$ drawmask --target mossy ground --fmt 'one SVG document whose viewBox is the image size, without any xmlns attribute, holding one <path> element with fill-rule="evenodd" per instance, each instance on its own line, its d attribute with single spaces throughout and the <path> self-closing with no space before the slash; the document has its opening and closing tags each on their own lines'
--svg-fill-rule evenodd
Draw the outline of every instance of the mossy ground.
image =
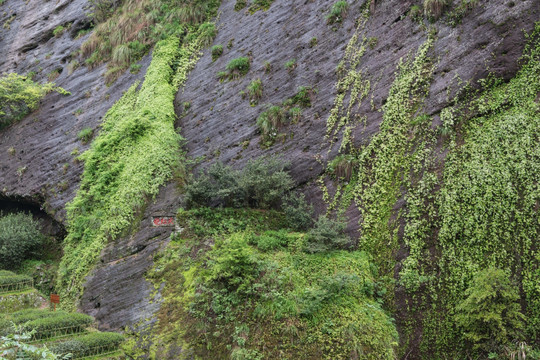
<svg viewBox="0 0 540 360">
<path fill-rule="evenodd" d="M 377 272 L 368 255 L 360 251 L 334 251 L 318 254 L 302 253 L 304 234 L 286 230 L 285 220 L 282 213 L 271 211 L 202 208 L 189 211 L 180 211 L 178 218 L 184 229 L 156 259 L 155 268 L 147 275 L 157 288 L 164 286 L 161 292 L 164 298 L 151 339 L 153 343 L 152 358 L 161 358 L 177 345 L 183 348 L 182 356 L 204 359 L 208 358 L 265 359 L 270 358 L 293 359 L 348 359 L 352 356 L 367 359 L 393 359 L 397 335 L 392 319 L 380 306 L 382 288 L 377 281 Z"/>
</svg>

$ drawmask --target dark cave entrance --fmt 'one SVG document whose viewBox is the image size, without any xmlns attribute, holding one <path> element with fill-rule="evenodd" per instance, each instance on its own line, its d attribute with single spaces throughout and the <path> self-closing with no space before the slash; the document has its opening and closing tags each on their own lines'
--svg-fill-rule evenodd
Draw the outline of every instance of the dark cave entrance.
<svg viewBox="0 0 540 360">
<path fill-rule="evenodd" d="M 0 195 L 0 215 L 12 213 L 23 212 L 32 214 L 33 217 L 41 223 L 43 234 L 50 237 L 53 237 L 60 242 L 62 241 L 66 234 L 64 226 L 43 210 L 39 202 L 35 200 L 31 200 L 21 197 L 9 197 Z"/>
<path fill-rule="evenodd" d="M 39 230 L 44 236 L 41 246 L 21 263 L 17 268 L 11 269 L 17 273 L 21 273 L 29 275 L 34 278 L 34 287 L 46 296 L 54 292 L 54 287 L 58 266 L 62 257 L 62 243 L 66 233 L 64 226 L 44 210 L 41 206 L 42 202 L 35 198 L 29 199 L 22 197 L 5 196 L 0 193 L 0 217 L 10 214 L 23 212 L 31 215 L 39 224 Z"/>
</svg>

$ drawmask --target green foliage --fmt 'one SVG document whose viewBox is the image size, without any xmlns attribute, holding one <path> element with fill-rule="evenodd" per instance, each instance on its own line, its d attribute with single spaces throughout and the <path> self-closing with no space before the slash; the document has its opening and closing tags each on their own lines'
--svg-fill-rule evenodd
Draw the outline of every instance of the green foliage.
<svg viewBox="0 0 540 360">
<path fill-rule="evenodd" d="M 409 10 L 409 14 L 408 14 L 413 20 L 414 21 L 419 22 L 422 20 L 423 16 L 423 12 L 421 6 L 417 5 L 413 5 Z"/>
<path fill-rule="evenodd" d="M 258 102 L 258 100 L 262 98 L 263 92 L 263 85 L 261 79 L 257 79 L 252 81 L 251 81 L 247 88 L 247 93 L 249 98 L 252 105 L 256 105 Z"/>
<path fill-rule="evenodd" d="M 286 114 L 280 106 L 275 105 L 270 107 L 265 111 L 261 113 L 257 119 L 256 123 L 262 135 L 263 139 L 267 144 L 271 144 L 275 139 L 277 135 L 279 130 L 284 124 L 287 121 Z"/>
<path fill-rule="evenodd" d="M 283 201 L 282 208 L 287 220 L 287 226 L 294 230 L 301 231 L 306 230 L 312 226 L 313 222 L 313 206 L 305 201 L 305 195 L 301 193 L 293 193 L 286 196 Z"/>
<path fill-rule="evenodd" d="M 42 242 L 44 237 L 40 231 L 40 225 L 37 221 L 33 219 L 32 215 L 24 213 L 14 213 L 4 215 L 0 213 L 0 267 L 7 269 L 13 268 L 17 268 L 21 265 L 22 261 L 35 254 Z"/>
<path fill-rule="evenodd" d="M 44 317 L 29 321 L 23 324 L 22 327 L 25 331 L 30 331 L 34 330 L 36 332 L 32 335 L 32 339 L 46 339 L 57 335 L 59 331 L 63 334 L 76 333 L 82 331 L 93 322 L 93 318 L 87 315 L 78 313 L 70 313 L 49 317 Z"/>
<path fill-rule="evenodd" d="M 64 255 L 59 268 L 57 285 L 64 300 L 63 306 L 73 307 L 81 293 L 84 279 L 98 258 L 101 250 L 109 240 L 114 239 L 123 232 L 128 231 L 135 218 L 149 199 L 156 195 L 161 185 L 173 176 L 173 168 L 183 161 L 179 151 L 181 138 L 174 129 L 175 114 L 173 102 L 178 87 L 183 84 L 199 56 L 200 44 L 197 39 L 180 47 L 178 39 L 173 37 L 158 43 L 154 50 L 152 62 L 147 71 L 144 83 L 138 90 L 138 83 L 134 84 L 114 106 L 107 112 L 98 137 L 94 140 L 89 150 L 81 156 L 85 166 L 79 191 L 73 201 L 67 205 L 68 234 L 64 242 Z"/>
<path fill-rule="evenodd" d="M 454 27 L 461 23 L 463 18 L 469 10 L 473 9 L 478 3 L 478 0 L 460 0 L 457 6 L 454 6 L 452 10 L 448 16 L 448 23 Z"/>
<path fill-rule="evenodd" d="M 358 167 L 358 161 L 353 155 L 349 154 L 340 154 L 329 163 L 327 168 L 328 172 L 338 179 L 343 179 L 345 182 L 350 180 L 354 170 Z"/>
<path fill-rule="evenodd" d="M 92 12 L 88 15 L 93 19 L 94 23 L 101 23 L 106 21 L 114 12 L 120 3 L 119 1 L 113 0 L 89 0 L 91 7 Z"/>
<path fill-rule="evenodd" d="M 214 61 L 218 59 L 223 53 L 223 45 L 215 45 L 211 48 L 212 60 Z"/>
<path fill-rule="evenodd" d="M 320 216 L 316 222 L 314 228 L 309 231 L 306 237 L 306 241 L 304 251 L 308 253 L 313 253 L 328 252 L 328 251 L 350 247 L 351 243 L 350 237 L 344 233 L 345 229 L 347 225 L 345 221 L 339 219 L 337 220 L 332 220 L 325 216 Z"/>
<path fill-rule="evenodd" d="M 252 14 L 256 12 L 257 11 L 261 10 L 265 11 L 269 9 L 274 0 L 253 0 L 252 4 L 249 9 L 249 12 Z"/>
<path fill-rule="evenodd" d="M 27 289 L 29 290 L 18 291 L 14 291 L 10 293 L 5 293 L 0 296 L 0 313 L 12 313 L 24 309 L 36 307 L 41 305 L 43 301 L 42 295 L 40 295 L 38 291 L 34 289 Z"/>
<path fill-rule="evenodd" d="M 61 25 L 57 26 L 53 31 L 53 35 L 56 37 L 59 37 L 64 32 L 65 28 Z"/>
<path fill-rule="evenodd" d="M 269 61 L 265 61 L 263 65 L 264 70 L 267 74 L 271 72 L 272 67 L 271 63 Z"/>
<path fill-rule="evenodd" d="M 275 231 L 270 230 L 266 231 L 259 236 L 255 240 L 257 248 L 264 252 L 273 251 L 277 250 L 281 248 L 287 248 L 291 242 L 292 243 L 296 240 L 296 236 L 291 236 L 287 231 L 282 229 L 283 230 Z"/>
<path fill-rule="evenodd" d="M 284 170 L 286 165 L 275 158 L 264 159 L 260 158 L 250 162 L 241 170 L 235 170 L 218 162 L 212 165 L 206 173 L 200 174 L 198 178 L 187 185 L 186 190 L 186 200 L 189 205 L 207 206 L 211 205 L 220 206 L 263 208 L 271 208 L 278 205 L 283 195 L 293 187 L 293 180 Z"/>
<path fill-rule="evenodd" d="M 225 72 L 219 72 L 218 77 L 221 81 L 237 79 L 247 74 L 250 68 L 250 59 L 247 57 L 238 57 L 240 58 L 233 59 L 227 64 Z"/>
<path fill-rule="evenodd" d="M 464 338 L 473 345 L 474 349 L 480 349 L 487 353 L 500 350 L 506 345 L 522 339 L 522 331 L 524 327 L 525 316 L 520 312 L 521 308 L 518 302 L 520 298 L 518 288 L 510 282 L 508 273 L 496 268 L 489 268 L 477 273 L 465 293 L 466 298 L 457 306 L 456 323 L 463 331 Z"/>
<path fill-rule="evenodd" d="M 217 31 L 215 27 L 215 24 L 211 22 L 207 22 L 200 25 L 198 31 L 198 36 L 200 43 L 203 47 L 206 46 L 210 45 L 217 34 Z"/>
<path fill-rule="evenodd" d="M 258 220 L 267 213 L 252 211 L 254 217 L 243 223 L 244 228 L 223 226 L 233 220 L 222 215 L 232 214 L 229 209 L 217 210 L 206 209 L 202 219 L 199 213 L 181 212 L 185 231 L 155 260 L 156 266 L 149 276 L 156 286 L 163 284 L 164 304 L 158 314 L 158 321 L 151 336 L 156 358 L 165 357 L 172 341 L 181 345 L 186 354 L 179 357 L 255 359 L 299 358 L 336 359 L 360 358 L 365 359 L 394 359 L 397 335 L 392 320 L 382 310 L 376 299 L 376 287 L 374 269 L 365 253 L 337 251 L 311 255 L 301 251 L 304 235 L 280 230 L 282 224 Z M 204 239 L 210 237 L 216 239 L 213 247 L 206 245 Z M 202 225 L 203 233 L 192 228 L 196 224 Z M 211 217 L 220 217 L 220 222 L 207 222 Z"/>
<path fill-rule="evenodd" d="M 0 129 L 22 118 L 27 114 L 37 108 L 41 99 L 49 92 L 56 91 L 64 95 L 70 94 L 63 89 L 56 86 L 52 83 L 48 83 L 41 85 L 34 82 L 29 77 L 12 73 L 0 77 Z"/>
<path fill-rule="evenodd" d="M 294 70 L 297 66 L 297 64 L 296 59 L 290 59 L 292 60 L 288 60 L 284 65 L 285 69 L 286 69 L 290 72 Z"/>
<path fill-rule="evenodd" d="M 275 105 L 262 112 L 257 119 L 256 123 L 262 135 L 262 139 L 263 145 L 267 147 L 272 145 L 278 135 L 279 129 L 292 119 L 296 123 L 300 117 L 302 112 L 301 108 L 311 107 L 311 102 L 314 95 L 317 91 L 311 87 L 301 86 L 298 89 L 296 94 L 284 101 L 281 106 Z"/>
<path fill-rule="evenodd" d="M 121 2 L 113 0 L 92 0 L 94 20 L 97 25 L 92 34 L 82 46 L 81 51 L 82 57 L 88 66 L 92 67 L 108 62 L 107 83 L 112 82 L 125 70 L 132 64 L 138 61 L 153 46 L 159 41 L 173 36 L 182 39 L 187 32 L 186 42 L 191 42 L 190 36 L 196 36 L 202 45 L 209 45 L 215 36 L 215 28 L 213 24 L 203 23 L 216 14 L 219 4 L 219 0 L 200 0 L 193 2 L 179 2 L 172 0 L 161 0 L 157 1 L 145 0 L 129 0 Z"/>
<path fill-rule="evenodd" d="M 210 255 L 211 261 L 208 263 L 209 267 L 209 272 L 206 281 L 212 284 L 212 282 L 216 283 L 220 286 L 224 286 L 229 291 L 234 291 L 240 294 L 249 294 L 251 290 L 250 286 L 254 281 L 259 272 L 256 255 L 252 247 L 248 245 L 247 238 L 244 234 L 233 234 L 222 242 L 216 242 L 215 248 Z"/>
<path fill-rule="evenodd" d="M 77 138 L 84 144 L 88 143 L 92 138 L 93 136 L 93 129 L 89 128 L 84 128 L 77 134 Z"/>
<path fill-rule="evenodd" d="M 48 360 L 67 359 L 67 357 L 61 358 L 52 352 L 45 346 L 38 346 L 26 344 L 32 338 L 32 332 L 26 332 L 18 327 L 14 333 L 0 337 L 0 358 L 8 360 L 31 359 L 44 359 Z"/>
<path fill-rule="evenodd" d="M 234 8 L 235 11 L 239 11 L 243 9 L 247 6 L 247 0 L 236 0 L 236 2 Z"/>
<path fill-rule="evenodd" d="M 425 14 L 429 17 L 434 19 L 438 19 L 442 14 L 445 8 L 448 4 L 448 0 L 424 0 L 424 4 L 423 5 Z"/>
<path fill-rule="evenodd" d="M 9 285 L 13 284 L 17 284 L 23 282 L 31 282 L 32 278 L 26 275 L 19 275 L 15 274 L 13 275 L 5 275 L 0 277 L 0 285 L 3 288 Z"/>
<path fill-rule="evenodd" d="M 50 350 L 55 354 L 62 355 L 72 354 L 76 358 L 95 355 L 99 348 L 100 353 L 112 351 L 118 348 L 124 340 L 124 338 L 121 334 L 110 332 L 97 332 L 79 336 L 71 340 L 55 343 L 50 346 Z"/>
<path fill-rule="evenodd" d="M 327 21 L 329 24 L 340 23 L 342 22 L 347 13 L 348 7 L 349 9 L 349 4 L 345 1 L 337 1 L 337 2 L 333 4 L 330 10 L 330 12 L 326 17 Z"/>
</svg>

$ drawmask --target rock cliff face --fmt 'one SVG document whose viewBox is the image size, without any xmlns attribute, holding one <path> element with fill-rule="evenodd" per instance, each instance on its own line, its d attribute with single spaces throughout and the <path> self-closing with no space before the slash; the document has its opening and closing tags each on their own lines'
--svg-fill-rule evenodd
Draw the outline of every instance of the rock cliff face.
<svg viewBox="0 0 540 360">
<path fill-rule="evenodd" d="M 223 44 L 224 54 L 213 61 L 211 51 L 207 48 L 176 98 L 177 125 L 185 139 L 189 157 L 201 160 L 194 170 L 199 170 L 218 160 L 240 169 L 249 160 L 264 155 L 277 155 L 290 163 L 291 174 L 320 214 L 327 208 L 317 179 L 325 172 L 327 162 L 337 155 L 341 142 L 332 140 L 335 135 L 341 137 L 344 130 L 327 138 L 327 123 L 337 95 L 336 67 L 345 55 L 347 45 L 354 35 L 366 40 L 365 52 L 359 61 L 358 69 L 370 84 L 367 96 L 352 109 L 351 138 L 355 146 L 366 145 L 379 129 L 382 119 L 381 107 L 386 102 L 400 60 L 416 52 L 432 31 L 436 38 L 429 55 L 436 61 L 433 77 L 424 105 L 425 113 L 435 118 L 433 126 L 439 125 L 439 113 L 467 82 L 476 87 L 477 81 L 491 74 L 508 81 L 516 74 L 525 43 L 524 33 L 531 30 L 540 17 L 540 2 L 533 0 L 513 1 L 501 0 L 479 1 L 478 5 L 463 12 L 453 27 L 446 18 L 431 24 L 424 20 L 419 23 L 411 13 L 411 7 L 420 1 L 378 0 L 364 25 L 359 16 L 366 6 L 363 1 L 353 1 L 342 24 L 329 25 L 325 19 L 332 2 L 317 0 L 275 0 L 267 11 L 234 11 L 235 1 L 223 1 L 217 21 L 218 32 L 213 44 Z M 88 28 L 89 22 L 84 10 L 88 3 L 82 0 L 51 2 L 7 0 L 0 7 L 0 23 L 9 24 L 0 29 L 0 72 L 36 73 L 36 79 L 43 80 L 56 70 L 60 74 L 53 82 L 71 92 L 70 96 L 47 94 L 38 109 L 16 124 L 0 132 L 0 199 L 24 199 L 42 207 L 58 221 L 65 222 L 65 204 L 74 198 L 83 166 L 76 159 L 76 154 L 88 148 L 77 139 L 77 132 L 86 127 L 99 132 L 99 124 L 105 113 L 134 81 L 143 77 L 151 56 L 145 57 L 139 76 L 125 72 L 111 87 L 106 87 L 103 78 L 104 66 L 91 70 L 83 66 L 70 70 L 71 53 L 78 49 L 87 36 L 76 38 L 79 30 Z M 125 326 L 135 326 L 151 316 L 159 306 L 144 275 L 152 265 L 152 257 L 168 240 L 171 229 L 152 228 L 149 219 L 156 214 L 174 214 L 181 201 L 173 183 L 162 189 L 160 194 L 146 209 L 142 220 L 133 234 L 112 242 L 103 250 L 100 262 L 88 278 L 80 308 L 96 318 L 103 329 L 121 329 Z M 312 106 L 305 109 L 297 123 L 286 125 L 279 132 L 283 134 L 271 147 L 263 147 L 255 120 L 268 105 L 277 105 L 295 95 L 300 85 L 313 88 Z M 217 75 L 229 61 L 240 56 L 249 56 L 251 67 L 246 76 L 227 82 L 219 82 Z M 263 95 L 256 106 L 240 94 L 255 79 L 262 79 Z M 360 213 L 355 206 L 347 210 L 350 234 L 357 233 Z M 69 29 L 59 35 L 53 36 L 53 30 L 61 25 Z M 294 59 L 295 66 L 288 70 L 284 64 Z M 335 191 L 328 181 L 329 192 Z"/>
</svg>

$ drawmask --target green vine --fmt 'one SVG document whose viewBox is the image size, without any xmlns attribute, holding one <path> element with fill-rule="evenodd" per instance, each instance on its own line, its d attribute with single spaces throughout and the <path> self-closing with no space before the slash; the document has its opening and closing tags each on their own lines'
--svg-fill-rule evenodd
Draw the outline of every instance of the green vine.
<svg viewBox="0 0 540 360">
<path fill-rule="evenodd" d="M 179 149 L 182 138 L 175 132 L 174 123 L 176 118 L 173 102 L 177 89 L 185 82 L 187 74 L 199 58 L 201 45 L 197 39 L 179 48 L 179 38 L 173 37 L 158 42 L 153 53 L 153 59 L 141 88 L 135 83 L 107 113 L 101 127 L 101 131 L 89 150 L 80 156 L 85 165 L 80 188 L 75 198 L 67 205 L 68 223 L 68 233 L 64 245 L 64 256 L 60 265 L 57 285 L 67 308 L 73 308 L 81 295 L 84 279 L 97 261 L 101 251 L 107 243 L 128 231 L 136 216 L 143 211 L 148 199 L 156 195 L 161 185 L 171 178 L 174 167 L 183 163 Z"/>
</svg>

